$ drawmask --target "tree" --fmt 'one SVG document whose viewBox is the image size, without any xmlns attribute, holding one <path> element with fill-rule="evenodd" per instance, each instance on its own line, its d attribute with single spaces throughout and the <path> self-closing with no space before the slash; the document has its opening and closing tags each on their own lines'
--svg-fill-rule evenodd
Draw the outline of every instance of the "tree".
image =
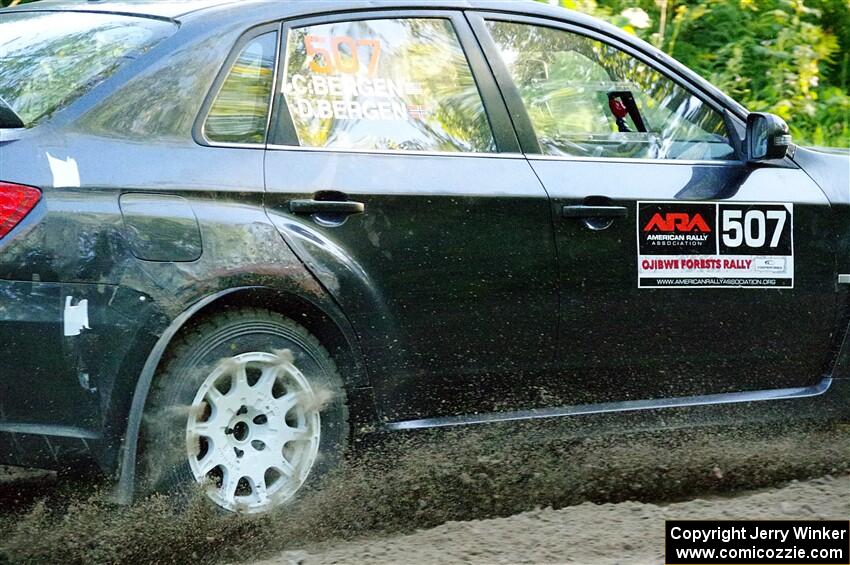
<svg viewBox="0 0 850 565">
<path fill-rule="evenodd" d="M 750 109 L 776 113 L 788 121 L 798 142 L 821 145 L 850 146 L 850 0 L 637 0 L 560 0 L 561 5 L 601 17 L 654 44 L 699 73 Z"/>
</svg>

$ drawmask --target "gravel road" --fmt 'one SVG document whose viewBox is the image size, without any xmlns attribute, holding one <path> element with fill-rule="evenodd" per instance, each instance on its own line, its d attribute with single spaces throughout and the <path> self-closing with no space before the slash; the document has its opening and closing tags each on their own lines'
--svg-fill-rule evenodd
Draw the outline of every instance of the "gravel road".
<svg viewBox="0 0 850 565">
<path fill-rule="evenodd" d="M 660 563 L 664 518 L 850 518 L 850 425 L 746 426 L 728 429 L 639 430 L 581 438 L 571 437 L 564 421 L 517 428 L 494 427 L 401 439 L 371 449 L 290 506 L 266 516 L 237 516 L 212 510 L 202 493 L 188 502 L 160 496 L 139 500 L 128 508 L 110 504 L 109 486 L 68 471 L 59 474 L 0 468 L 0 565 L 39 564 L 86 565 L 90 563 L 263 563 L 510 563 Z"/>
<path fill-rule="evenodd" d="M 794 481 L 781 488 L 742 492 L 735 495 L 692 500 L 664 505 L 634 502 L 610 504 L 583 504 L 556 510 L 544 508 L 504 518 L 449 523 L 411 534 L 315 547 L 308 551 L 290 551 L 254 565 L 315 565 L 345 563 L 371 564 L 408 563 L 460 563 L 485 564 L 506 563 L 655 564 L 663 562 L 664 519 L 850 519 L 850 475 L 836 477 L 829 476 L 801 482 Z"/>
</svg>

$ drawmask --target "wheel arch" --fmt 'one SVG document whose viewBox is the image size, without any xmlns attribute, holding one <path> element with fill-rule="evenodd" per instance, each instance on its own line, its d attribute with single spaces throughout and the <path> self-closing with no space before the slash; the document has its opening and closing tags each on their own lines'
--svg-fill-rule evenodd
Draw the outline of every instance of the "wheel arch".
<svg viewBox="0 0 850 565">
<path fill-rule="evenodd" d="M 337 316 L 332 315 L 312 301 L 294 293 L 265 287 L 242 287 L 224 292 L 211 302 L 205 304 L 184 323 L 174 337 L 178 337 L 184 331 L 208 317 L 227 309 L 264 308 L 286 316 L 305 328 L 322 343 L 334 359 L 344 380 L 346 387 L 357 388 L 369 385 L 365 367 L 354 333 L 344 331 Z"/>
<path fill-rule="evenodd" d="M 377 417 L 361 352 L 353 331 L 339 312 L 329 312 L 330 308 L 320 306 L 310 300 L 291 292 L 260 286 L 247 286 L 222 290 L 199 300 L 176 317 L 160 336 L 147 357 L 135 385 L 118 456 L 118 478 L 113 495 L 114 501 L 120 504 L 131 504 L 134 495 L 137 469 L 139 439 L 145 406 L 153 381 L 165 359 L 170 346 L 183 333 L 206 318 L 227 309 L 250 308 L 265 308 L 286 316 L 302 325 L 327 348 L 340 370 L 348 395 L 354 394 L 352 416 L 364 423 L 377 421 Z"/>
</svg>

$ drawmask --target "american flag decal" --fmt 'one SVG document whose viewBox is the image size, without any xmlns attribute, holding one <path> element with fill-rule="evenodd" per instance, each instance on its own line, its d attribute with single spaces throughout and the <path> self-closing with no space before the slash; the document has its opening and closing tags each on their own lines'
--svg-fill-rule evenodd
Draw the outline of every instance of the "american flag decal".
<svg viewBox="0 0 850 565">
<path fill-rule="evenodd" d="M 408 105 L 408 112 L 411 118 L 418 120 L 424 120 L 430 112 L 426 108 L 421 105 Z"/>
</svg>

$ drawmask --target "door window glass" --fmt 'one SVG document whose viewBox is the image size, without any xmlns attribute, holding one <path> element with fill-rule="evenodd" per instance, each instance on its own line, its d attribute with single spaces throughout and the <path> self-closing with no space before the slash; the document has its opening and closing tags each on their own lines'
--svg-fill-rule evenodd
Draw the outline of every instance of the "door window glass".
<svg viewBox="0 0 850 565">
<path fill-rule="evenodd" d="M 250 41 L 243 49 L 232 66 L 210 110 L 204 128 L 205 135 L 209 141 L 235 143 L 264 143 L 266 132 L 273 80 L 277 42 L 277 33 L 271 32 Z"/>
<path fill-rule="evenodd" d="M 724 121 L 720 114 L 671 80 L 628 54 L 605 43 L 553 28 L 503 22 L 489 22 L 488 27 L 526 107 L 544 154 L 595 157 L 708 160 L 734 159 L 734 151 L 727 138 Z"/>
<path fill-rule="evenodd" d="M 466 58 L 450 21 L 445 19 L 383 19 L 342 22 L 291 29 L 287 42 L 283 91 L 300 146 L 335 149 L 443 151 L 454 152 L 495 152 L 495 143 L 478 89 Z"/>
</svg>

